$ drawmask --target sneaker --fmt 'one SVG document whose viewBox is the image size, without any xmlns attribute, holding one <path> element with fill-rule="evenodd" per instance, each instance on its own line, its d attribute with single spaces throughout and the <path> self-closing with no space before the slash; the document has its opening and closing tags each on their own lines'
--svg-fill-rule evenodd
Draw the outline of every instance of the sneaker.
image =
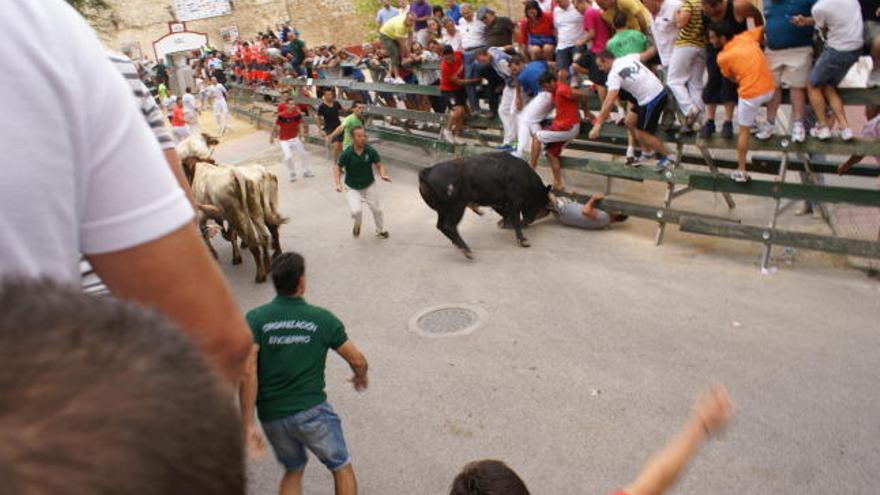
<svg viewBox="0 0 880 495">
<path fill-rule="evenodd" d="M 755 137 L 760 140 L 766 140 L 771 138 L 775 129 L 775 125 L 770 122 L 761 122 L 757 124 L 757 130 L 755 133 Z"/>
<path fill-rule="evenodd" d="M 730 121 L 725 121 L 722 126 L 721 135 L 722 138 L 728 140 L 733 139 L 734 135 L 733 128 L 733 123 Z"/>
<path fill-rule="evenodd" d="M 406 83 L 402 78 L 398 77 L 398 78 L 393 79 L 393 83 L 396 84 L 406 84 Z"/>
<path fill-rule="evenodd" d="M 749 182 L 750 178 L 747 172 L 736 170 L 729 175 L 731 179 L 738 183 L 744 183 Z"/>
<path fill-rule="evenodd" d="M 714 120 L 707 120 L 704 124 L 700 132 L 700 138 L 705 139 L 709 138 L 716 132 L 716 128 Z"/>
<path fill-rule="evenodd" d="M 825 140 L 829 139 L 832 135 L 831 131 L 828 127 L 822 126 L 820 127 L 814 128 L 815 132 L 811 132 L 812 136 L 820 140 Z"/>
<path fill-rule="evenodd" d="M 697 123 L 699 115 L 699 109 L 693 106 L 687 113 L 685 117 L 685 126 L 689 128 L 693 128 L 693 126 Z"/>
<path fill-rule="evenodd" d="M 356 238 L 360 236 L 361 228 L 361 221 L 359 220 L 355 220 L 352 230 L 352 236 Z"/>
<path fill-rule="evenodd" d="M 376 235 L 376 237 L 383 239 L 387 239 L 391 236 L 390 235 L 387 231 L 381 231 L 383 232 L 378 232 Z"/>
<path fill-rule="evenodd" d="M 441 138 L 449 143 L 454 144 L 456 144 L 455 137 L 454 137 L 449 129 L 444 128 L 441 132 Z"/>
<path fill-rule="evenodd" d="M 656 155 L 656 153 L 652 151 L 653 152 L 648 152 L 640 151 L 640 152 L 636 159 L 637 161 L 644 162 L 654 159 Z"/>
<path fill-rule="evenodd" d="M 845 128 L 841 130 L 840 131 L 840 138 L 844 141 L 848 141 L 852 140 L 854 136 L 853 132 L 851 128 Z"/>
<path fill-rule="evenodd" d="M 792 142 L 801 143 L 805 142 L 806 132 L 803 123 L 798 121 L 793 124 L 791 135 Z"/>
<path fill-rule="evenodd" d="M 638 158 L 634 156 L 626 156 L 625 166 L 630 167 L 639 168 L 642 164 L 642 160 L 640 160 L 641 157 Z"/>
<path fill-rule="evenodd" d="M 384 83 L 393 84 L 395 80 L 395 78 L 389 75 L 385 77 L 383 81 Z"/>
<path fill-rule="evenodd" d="M 314 176 L 314 174 L 310 171 L 306 171 L 303 175 L 303 177 L 308 178 L 313 178 Z"/>
<path fill-rule="evenodd" d="M 672 165 L 672 160 L 668 157 L 665 156 L 658 159 L 653 169 L 656 172 L 661 173 L 665 171 Z"/>
</svg>

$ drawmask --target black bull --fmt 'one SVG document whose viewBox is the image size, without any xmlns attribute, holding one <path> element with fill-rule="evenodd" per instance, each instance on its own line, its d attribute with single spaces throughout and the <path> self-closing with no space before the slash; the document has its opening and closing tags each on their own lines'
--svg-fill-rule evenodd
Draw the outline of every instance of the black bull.
<svg viewBox="0 0 880 495">
<path fill-rule="evenodd" d="M 539 216 L 547 213 L 549 186 L 544 185 L 540 177 L 528 163 L 505 152 L 496 152 L 461 158 L 439 163 L 421 171 L 419 175 L 419 190 L 426 203 L 438 213 L 437 228 L 470 259 L 471 250 L 458 233 L 457 227 L 467 207 L 474 204 L 491 207 L 503 217 L 505 224 L 514 227 L 519 246 L 528 247 L 528 242 L 522 233 L 522 227 L 531 223 Z"/>
</svg>

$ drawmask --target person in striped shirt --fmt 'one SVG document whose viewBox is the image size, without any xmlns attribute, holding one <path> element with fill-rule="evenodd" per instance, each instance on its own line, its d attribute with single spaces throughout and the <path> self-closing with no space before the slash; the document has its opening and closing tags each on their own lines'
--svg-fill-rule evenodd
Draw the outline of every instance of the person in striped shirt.
<svg viewBox="0 0 880 495">
<path fill-rule="evenodd" d="M 706 68 L 706 31 L 703 24 L 702 5 L 700 0 L 683 0 L 676 16 L 676 22 L 680 32 L 674 43 L 667 81 L 670 89 L 686 119 L 686 126 L 691 129 L 699 120 L 699 116 L 704 110 L 702 99 L 703 83 L 703 75 Z"/>
</svg>

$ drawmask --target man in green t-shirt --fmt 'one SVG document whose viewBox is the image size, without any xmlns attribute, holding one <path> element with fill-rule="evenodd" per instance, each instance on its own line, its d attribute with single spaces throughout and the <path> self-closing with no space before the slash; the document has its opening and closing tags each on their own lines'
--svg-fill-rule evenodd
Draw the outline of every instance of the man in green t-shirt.
<svg viewBox="0 0 880 495">
<path fill-rule="evenodd" d="M 366 133 L 363 127 L 357 127 L 352 130 L 352 145 L 344 150 L 338 160 L 335 170 L 335 184 L 338 192 L 346 191 L 346 197 L 354 223 L 352 233 L 354 237 L 359 237 L 362 223 L 362 203 L 366 202 L 372 213 L 376 227 L 377 237 L 387 240 L 389 233 L 384 229 L 383 214 L 380 205 L 377 186 L 374 179 L 373 167 L 377 170 L 381 179 L 387 182 L 391 182 L 391 178 L 386 174 L 385 166 L 380 162 L 380 157 L 377 151 L 367 143 Z M 345 189 L 342 184 L 343 172 L 345 179 Z"/>
<path fill-rule="evenodd" d="M 299 35 L 297 31 L 291 31 L 288 35 L 287 42 L 284 47 L 289 56 L 288 59 L 295 72 L 299 75 L 303 75 L 301 66 L 305 58 L 305 42 L 299 38 Z"/>
<path fill-rule="evenodd" d="M 280 255 L 273 261 L 271 273 L 277 296 L 269 303 L 249 311 L 246 316 L 255 343 L 248 361 L 240 393 L 242 415 L 248 449 L 260 451 L 263 447 L 261 436 L 254 420 L 254 404 L 259 415 L 259 419 L 278 460 L 286 470 L 280 486 L 280 494 L 301 493 L 302 476 L 307 462 L 307 448 L 333 473 L 336 494 L 354 495 L 357 491 L 355 479 L 339 418 L 327 400 L 325 390 L 325 367 L 328 350 L 332 349 L 348 362 L 355 376 L 350 380 L 357 391 L 365 390 L 368 384 L 366 359 L 347 336 L 343 324 L 328 310 L 307 304 L 303 298 L 306 284 L 304 258 L 296 253 L 288 252 Z"/>
<path fill-rule="evenodd" d="M 621 12 L 614 19 L 615 34 L 609 40 L 606 45 L 606 49 L 619 58 L 631 54 L 638 53 L 642 62 L 647 64 L 650 59 L 655 56 L 656 52 L 647 36 L 642 32 L 636 29 L 631 29 L 627 27 L 627 18 Z"/>
<path fill-rule="evenodd" d="M 343 132 L 343 150 L 347 149 L 352 143 L 352 130 L 355 128 L 364 128 L 363 115 L 366 106 L 362 102 L 354 101 L 350 109 L 351 113 L 343 119 L 340 125 L 331 133 L 327 135 L 326 140 L 329 145 L 336 136 Z"/>
</svg>

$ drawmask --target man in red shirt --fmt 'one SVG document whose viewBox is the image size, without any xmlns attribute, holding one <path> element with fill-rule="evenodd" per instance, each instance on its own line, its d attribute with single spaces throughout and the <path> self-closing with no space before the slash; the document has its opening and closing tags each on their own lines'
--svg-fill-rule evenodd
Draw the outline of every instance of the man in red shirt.
<svg viewBox="0 0 880 495">
<path fill-rule="evenodd" d="M 465 121 L 468 115 L 467 104 L 467 96 L 463 85 L 479 83 L 481 79 L 463 79 L 464 62 L 462 53 L 454 50 L 450 45 L 444 45 L 441 63 L 440 88 L 452 108 L 446 127 L 442 132 L 442 137 L 451 143 L 458 143 L 457 138 L 464 126 Z"/>
<path fill-rule="evenodd" d="M 278 106 L 278 110 L 276 123 L 270 135 L 270 144 L 274 143 L 274 138 L 277 130 L 280 145 L 284 158 L 284 162 L 289 172 L 289 182 L 296 182 L 296 171 L 294 161 L 294 154 L 298 155 L 301 165 L 302 175 L 307 178 L 314 176 L 310 169 L 310 163 L 308 155 L 299 137 L 303 124 L 303 117 L 294 103 L 292 96 L 288 95 L 283 103 Z"/>
<path fill-rule="evenodd" d="M 173 133 L 178 143 L 190 136 L 190 131 L 185 120 L 183 105 L 183 102 L 181 98 L 177 98 L 174 106 L 172 110 L 171 121 Z"/>
<path fill-rule="evenodd" d="M 587 96 L 583 91 L 572 89 L 568 83 L 569 76 L 567 71 L 559 70 L 559 80 L 550 72 L 545 73 L 538 81 L 542 89 L 554 95 L 554 102 L 556 110 L 555 118 L 550 126 L 535 133 L 532 140 L 531 159 L 531 165 L 536 168 L 542 145 L 545 150 L 551 167 L 554 179 L 554 190 L 564 190 L 561 168 L 560 157 L 562 150 L 568 142 L 572 140 L 578 135 L 580 128 L 580 116 L 578 100 L 586 100 Z"/>
</svg>

